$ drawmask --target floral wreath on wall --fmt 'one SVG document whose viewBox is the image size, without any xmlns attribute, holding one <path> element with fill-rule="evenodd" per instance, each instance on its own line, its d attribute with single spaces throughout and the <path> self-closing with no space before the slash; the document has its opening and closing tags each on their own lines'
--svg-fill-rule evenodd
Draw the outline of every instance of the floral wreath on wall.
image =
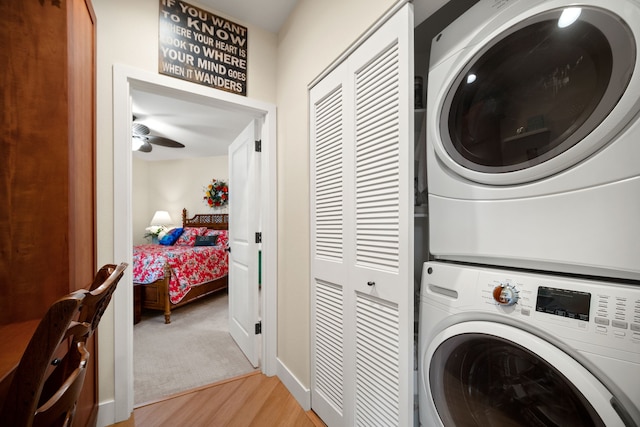
<svg viewBox="0 0 640 427">
<path fill-rule="evenodd" d="M 212 208 L 225 206 L 228 202 L 228 186 L 225 181 L 213 179 L 210 185 L 204 188 L 205 195 L 203 198 L 204 202 L 210 207 Z"/>
</svg>

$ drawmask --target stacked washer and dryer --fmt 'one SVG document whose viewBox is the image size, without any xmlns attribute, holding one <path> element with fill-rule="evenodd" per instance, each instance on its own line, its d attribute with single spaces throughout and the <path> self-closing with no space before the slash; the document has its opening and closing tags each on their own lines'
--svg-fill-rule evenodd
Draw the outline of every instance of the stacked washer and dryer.
<svg viewBox="0 0 640 427">
<path fill-rule="evenodd" d="M 423 426 L 640 426 L 640 3 L 633 0 L 481 0 L 434 39 L 431 52 L 427 105 L 427 151 L 431 260 L 423 266 L 419 331 L 419 377 L 420 421 Z"/>
</svg>

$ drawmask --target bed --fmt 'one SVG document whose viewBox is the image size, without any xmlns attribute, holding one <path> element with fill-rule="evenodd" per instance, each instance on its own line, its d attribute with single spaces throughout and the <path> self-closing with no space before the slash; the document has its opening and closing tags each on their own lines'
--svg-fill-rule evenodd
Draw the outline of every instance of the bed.
<svg viewBox="0 0 640 427">
<path fill-rule="evenodd" d="M 160 310 L 164 311 L 165 323 L 170 324 L 172 310 L 207 295 L 226 289 L 228 285 L 228 214 L 197 214 L 187 219 L 187 210 L 183 209 L 182 217 L 183 223 L 183 232 L 179 236 L 179 240 L 172 245 L 150 244 L 134 246 L 133 251 L 134 315 L 134 323 L 139 322 L 142 309 Z M 213 239 L 214 246 L 195 246 L 196 239 L 205 241 L 209 238 L 209 243 L 201 244 L 211 244 Z M 196 236 L 218 236 L 205 238 Z"/>
</svg>

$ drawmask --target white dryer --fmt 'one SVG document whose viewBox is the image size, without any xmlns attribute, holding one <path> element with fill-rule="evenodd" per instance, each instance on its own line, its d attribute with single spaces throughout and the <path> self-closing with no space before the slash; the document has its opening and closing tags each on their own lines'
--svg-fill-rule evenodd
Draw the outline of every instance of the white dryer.
<svg viewBox="0 0 640 427">
<path fill-rule="evenodd" d="M 574 279 L 563 277 L 457 265 L 449 263 L 431 262 L 424 264 L 420 312 L 419 359 L 419 409 L 421 426 L 497 426 L 628 427 L 640 425 L 640 288 L 636 286 Z"/>
<path fill-rule="evenodd" d="M 430 228 L 430 250 L 435 259 L 468 261 L 487 265 L 512 266 L 621 279 L 640 280 L 640 58 L 640 3 L 632 0 L 481 0 L 433 40 L 428 80 L 427 151 Z"/>
</svg>

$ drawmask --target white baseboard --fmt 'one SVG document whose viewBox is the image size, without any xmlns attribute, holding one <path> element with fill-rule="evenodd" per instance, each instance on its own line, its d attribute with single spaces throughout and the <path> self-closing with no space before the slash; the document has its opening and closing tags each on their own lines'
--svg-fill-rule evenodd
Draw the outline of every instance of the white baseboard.
<svg viewBox="0 0 640 427">
<path fill-rule="evenodd" d="M 116 419 L 116 414 L 115 399 L 99 402 L 98 409 L 98 413 L 96 423 L 96 427 L 105 427 L 110 426 L 117 423 L 128 420 L 132 414 L 129 414 L 129 417 L 124 419 Z"/>
<path fill-rule="evenodd" d="M 112 425 L 116 423 L 115 418 L 115 402 L 112 398 L 111 400 L 100 402 L 98 406 L 98 411 L 97 418 L 96 427 L 104 427 Z"/>
<path fill-rule="evenodd" d="M 277 360 L 277 371 L 276 375 L 306 412 L 311 409 L 311 400 L 310 389 L 304 386 L 286 366 L 282 362 L 278 357 Z"/>
</svg>

